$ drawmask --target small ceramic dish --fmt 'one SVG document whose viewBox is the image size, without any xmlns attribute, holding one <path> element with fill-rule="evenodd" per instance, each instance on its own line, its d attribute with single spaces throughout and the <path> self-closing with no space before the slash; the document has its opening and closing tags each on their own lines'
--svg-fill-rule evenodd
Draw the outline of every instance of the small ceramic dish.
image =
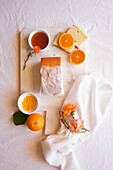
<svg viewBox="0 0 113 170">
<path fill-rule="evenodd" d="M 37 33 L 42 33 L 46 35 L 48 39 L 48 42 L 45 48 L 39 50 L 42 51 L 43 51 L 47 49 L 50 43 L 50 37 L 48 33 L 46 31 L 42 30 L 35 30 L 31 32 L 28 38 L 28 42 L 30 47 L 33 49 L 34 48 L 32 44 L 32 37 Z"/>
<path fill-rule="evenodd" d="M 18 103 L 17 101 L 18 105 L 18 107 L 20 111 L 26 114 L 30 114 L 35 113 L 39 106 L 39 101 L 38 97 L 34 94 L 30 92 L 25 92 L 27 93 L 23 93 L 18 99 Z M 24 101 L 25 97 L 27 97 L 28 96 L 33 96 L 36 100 L 36 104 L 33 110 L 31 111 L 25 111 L 22 107 L 22 102 Z"/>
</svg>

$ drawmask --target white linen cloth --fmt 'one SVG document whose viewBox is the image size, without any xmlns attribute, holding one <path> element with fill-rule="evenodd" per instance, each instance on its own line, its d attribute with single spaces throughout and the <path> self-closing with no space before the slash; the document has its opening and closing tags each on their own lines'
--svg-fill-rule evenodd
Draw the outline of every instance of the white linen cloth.
<svg viewBox="0 0 113 170">
<path fill-rule="evenodd" d="M 89 129 L 91 131 L 84 134 L 72 134 L 62 125 L 60 129 L 57 134 L 48 136 L 43 142 L 42 140 L 42 147 L 43 153 L 47 162 L 51 165 L 58 167 L 59 167 L 64 170 L 79 170 L 80 168 L 79 164 L 77 163 L 76 156 L 76 152 L 75 154 L 74 149 L 81 141 L 83 142 L 86 137 L 88 137 L 95 128 L 96 130 L 99 125 L 100 125 L 102 121 L 104 116 L 109 112 L 109 108 L 113 103 L 113 90 L 112 86 L 101 77 L 101 79 L 99 76 L 95 75 L 84 75 L 76 79 L 69 94 L 66 98 L 64 102 L 63 106 L 67 104 L 74 104 L 78 105 L 76 110 L 78 114 L 77 118 L 78 117 L 80 117 L 83 121 L 84 119 L 84 124 L 85 128 Z"/>
<path fill-rule="evenodd" d="M 0 0 L 0 39 L 1 37 L 0 46 L 0 116 L 0 170 L 57 170 L 59 169 L 51 166 L 45 162 L 40 145 L 40 140 L 44 139 L 43 130 L 34 133 L 25 126 L 24 125 L 15 127 L 11 119 L 13 113 L 18 110 L 16 102 L 19 96 L 20 72 L 19 61 L 20 57 L 19 46 L 19 33 L 25 28 L 35 29 L 45 27 L 52 28 L 63 27 L 67 28 L 74 24 L 81 27 L 81 29 L 88 37 L 87 41 L 82 46 L 86 45 L 87 51 L 86 59 L 84 63 L 89 70 L 89 72 L 95 71 L 96 73 L 100 74 L 113 83 L 113 13 L 113 0 L 64 0 L 59 1 L 53 0 L 4 0 Z M 91 140 L 89 141 L 85 140 L 86 144 L 84 150 L 84 142 L 81 142 L 79 146 L 76 149 L 77 156 L 79 156 L 79 162 L 82 170 L 113 170 L 113 111 L 111 106 L 111 110 L 102 123 L 96 135 L 90 135 Z M 75 75 L 73 71 L 69 75 L 67 81 L 63 81 L 64 85 L 71 82 L 70 77 L 74 79 L 77 75 L 86 74 L 82 66 L 74 67 L 72 64 L 72 69 L 77 71 Z M 36 87 L 38 79 L 38 75 L 35 79 L 31 79 Z M 38 71 L 37 66 L 34 64 L 33 75 L 34 73 L 34 68 L 37 73 Z M 71 63 L 67 62 L 66 66 L 70 69 Z M 34 60 L 34 57 L 28 61 L 28 64 Z M 62 55 L 64 67 L 65 65 L 65 59 Z M 51 106 L 49 103 L 47 109 Z M 53 97 L 55 101 L 57 97 Z M 62 50 L 58 49 L 59 53 Z M 44 103 L 42 100 L 40 103 Z M 64 73 L 65 68 L 63 68 Z"/>
</svg>

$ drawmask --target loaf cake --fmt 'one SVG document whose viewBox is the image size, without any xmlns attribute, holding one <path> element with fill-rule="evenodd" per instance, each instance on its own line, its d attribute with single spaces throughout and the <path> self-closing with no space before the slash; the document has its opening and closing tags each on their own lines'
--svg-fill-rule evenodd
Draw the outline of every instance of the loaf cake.
<svg viewBox="0 0 113 170">
<path fill-rule="evenodd" d="M 41 66 L 40 70 L 41 76 L 41 93 L 48 95 L 56 96 L 60 96 L 63 95 L 63 85 L 62 81 L 61 66 L 61 57 L 48 57 L 44 58 L 41 58 Z"/>
<path fill-rule="evenodd" d="M 73 48 L 75 46 L 77 48 L 78 48 L 86 41 L 87 37 L 79 28 L 74 25 L 66 32 L 69 33 L 72 35 L 75 42 L 74 46 L 73 45 L 72 47 L 67 49 L 63 49 L 63 50 L 69 53 L 71 53 Z M 60 46 L 59 44 L 59 40 L 60 36 L 65 32 L 59 32 L 56 38 L 54 43 L 53 44 L 57 47 L 62 49 Z"/>
<path fill-rule="evenodd" d="M 78 48 L 84 43 L 87 38 L 87 37 L 79 28 L 74 25 L 67 31 L 67 32 L 71 34 L 72 34 L 73 37 L 76 42 L 76 43 L 75 47 Z"/>
</svg>

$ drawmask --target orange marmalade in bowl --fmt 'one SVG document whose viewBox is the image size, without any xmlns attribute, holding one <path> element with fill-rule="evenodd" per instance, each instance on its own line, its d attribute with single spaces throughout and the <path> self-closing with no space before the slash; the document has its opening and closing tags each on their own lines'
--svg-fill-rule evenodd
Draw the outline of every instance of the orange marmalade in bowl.
<svg viewBox="0 0 113 170">
<path fill-rule="evenodd" d="M 22 106 L 23 110 L 28 111 L 33 111 L 35 108 L 37 101 L 37 99 L 33 96 L 26 96 L 24 99 L 23 103 L 22 101 Z"/>
<path fill-rule="evenodd" d="M 45 33 L 41 32 L 38 32 L 34 34 L 31 39 L 31 43 L 33 47 L 38 46 L 41 48 L 39 49 L 44 49 L 48 44 L 48 40 L 49 42 L 47 35 Z"/>
<path fill-rule="evenodd" d="M 32 32 L 31 33 L 29 36 L 28 40 L 29 44 L 32 49 L 36 46 L 39 46 L 40 50 L 40 51 L 44 51 L 49 45 L 50 41 L 50 37 L 48 33 L 46 31 L 42 30 L 35 30 Z"/>
</svg>

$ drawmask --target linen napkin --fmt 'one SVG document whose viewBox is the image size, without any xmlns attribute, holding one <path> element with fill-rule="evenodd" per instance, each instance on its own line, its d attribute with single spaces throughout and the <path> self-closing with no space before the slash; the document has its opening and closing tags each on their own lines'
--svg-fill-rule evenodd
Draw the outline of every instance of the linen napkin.
<svg viewBox="0 0 113 170">
<path fill-rule="evenodd" d="M 51 165 L 58 167 L 59 167 L 64 170 L 64 169 L 68 170 L 69 169 L 75 170 L 79 170 L 80 168 L 78 163 L 76 159 L 76 153 L 74 153 L 74 148 L 81 142 L 97 128 L 98 128 L 102 121 L 105 114 L 107 114 L 109 108 L 112 103 L 113 99 L 113 89 L 112 85 L 108 82 L 106 82 L 103 78 L 96 75 L 83 75 L 76 79 L 69 93 L 64 102 L 62 107 L 67 104 L 74 104 L 77 106 L 76 111 L 76 116 L 81 119 L 84 120 L 84 124 L 85 128 L 89 129 L 91 131 L 84 134 L 77 133 L 73 134 L 68 131 L 62 123 L 61 127 L 57 134 L 51 135 L 47 137 L 43 142 L 42 140 L 42 147 L 43 153 L 47 162 Z"/>
</svg>

